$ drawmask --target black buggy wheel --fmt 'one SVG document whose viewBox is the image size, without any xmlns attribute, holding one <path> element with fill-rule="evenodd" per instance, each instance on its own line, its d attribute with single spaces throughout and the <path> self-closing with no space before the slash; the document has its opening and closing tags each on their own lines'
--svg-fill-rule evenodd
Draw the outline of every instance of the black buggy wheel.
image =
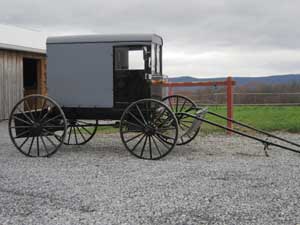
<svg viewBox="0 0 300 225">
<path fill-rule="evenodd" d="M 178 113 L 189 113 L 194 114 L 197 110 L 197 105 L 190 99 L 184 96 L 178 95 L 172 95 L 166 97 L 162 99 L 163 102 L 169 106 L 171 110 L 175 113 L 176 116 L 178 121 L 179 131 L 177 145 L 184 145 L 192 141 L 198 134 L 200 130 L 200 128 L 196 129 L 195 131 L 189 132 L 188 132 L 191 127 L 193 123 L 193 122 L 190 118 Z"/>
<path fill-rule="evenodd" d="M 66 134 L 67 124 L 64 113 L 59 105 L 52 99 L 48 97 L 40 95 L 29 95 L 18 102 L 14 107 L 10 115 L 9 122 L 9 134 L 13 143 L 20 152 L 29 157 L 46 157 L 50 156 L 56 152 L 62 144 Z"/>
<path fill-rule="evenodd" d="M 143 99 L 130 104 L 122 115 L 120 123 L 120 133 L 122 141 L 128 151 L 135 156 L 142 159 L 147 159 L 154 160 L 159 159 L 167 155 L 176 145 L 178 133 L 178 126 L 176 117 L 172 111 L 170 110 L 168 106 L 161 102 L 153 99 Z"/>
<path fill-rule="evenodd" d="M 92 121 L 87 120 L 68 119 L 67 133 L 66 136 L 64 143 L 66 145 L 81 145 L 85 144 L 91 140 L 94 136 L 96 133 L 98 125 L 98 120 Z"/>
</svg>

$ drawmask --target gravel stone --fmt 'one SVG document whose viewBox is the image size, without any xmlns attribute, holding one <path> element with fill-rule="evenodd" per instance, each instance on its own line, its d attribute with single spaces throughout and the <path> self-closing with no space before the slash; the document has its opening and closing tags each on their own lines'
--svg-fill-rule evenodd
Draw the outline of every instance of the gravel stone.
<svg viewBox="0 0 300 225">
<path fill-rule="evenodd" d="M 13 145 L 8 137 L 7 122 L 1 122 L 0 127 L 0 225 L 37 224 L 64 224 L 105 224 L 141 225 L 155 224 L 159 225 L 172 224 L 180 225 L 193 224 L 284 224 L 292 225 L 300 223 L 300 154 L 274 148 L 269 151 L 270 157 L 265 156 L 261 144 L 246 138 L 219 134 L 204 136 L 199 136 L 191 143 L 184 146 L 178 146 L 166 157 L 158 161 L 147 161 L 134 158 L 123 146 L 118 134 L 97 134 L 93 140 L 84 146 L 62 146 L 60 150 L 50 158 L 33 159 L 23 156 Z M 295 141 L 299 140 L 299 134 L 280 133 L 280 135 Z"/>
</svg>

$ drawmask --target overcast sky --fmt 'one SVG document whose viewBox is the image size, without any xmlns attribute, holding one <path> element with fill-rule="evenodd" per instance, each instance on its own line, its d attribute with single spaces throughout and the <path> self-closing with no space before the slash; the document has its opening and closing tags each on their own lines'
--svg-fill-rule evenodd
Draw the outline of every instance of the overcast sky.
<svg viewBox="0 0 300 225">
<path fill-rule="evenodd" d="M 55 0 L 0 0 L 0 23 L 8 24 L 17 26 L 39 30 L 51 35 L 97 33 L 101 34 L 118 33 L 156 33 L 164 37 L 164 56 L 163 60 L 164 73 L 170 76 L 191 75 L 199 77 L 231 76 L 252 76 L 293 73 L 300 73 L 300 0 L 151 0 L 147 1 L 137 0 L 120 0 L 116 1 L 88 0 L 69 1 Z"/>
</svg>

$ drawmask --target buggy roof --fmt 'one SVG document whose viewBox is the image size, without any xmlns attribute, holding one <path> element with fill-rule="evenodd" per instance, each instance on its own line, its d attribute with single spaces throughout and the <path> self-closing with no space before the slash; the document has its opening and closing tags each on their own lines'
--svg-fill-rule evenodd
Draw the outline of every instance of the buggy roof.
<svg viewBox="0 0 300 225">
<path fill-rule="evenodd" d="M 115 34 L 113 35 L 85 35 L 67 36 L 63 36 L 49 37 L 47 40 L 47 44 L 78 43 L 101 43 L 105 42 L 105 43 L 126 42 L 146 42 L 155 43 L 161 45 L 163 44 L 163 38 L 155 34 Z"/>
</svg>

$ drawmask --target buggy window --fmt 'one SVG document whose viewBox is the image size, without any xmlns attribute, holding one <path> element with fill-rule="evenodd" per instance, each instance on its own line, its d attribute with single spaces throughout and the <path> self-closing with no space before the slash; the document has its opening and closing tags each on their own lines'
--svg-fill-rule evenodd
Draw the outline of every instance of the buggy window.
<svg viewBox="0 0 300 225">
<path fill-rule="evenodd" d="M 144 63 L 143 54 L 143 50 L 130 50 L 128 53 L 128 64 L 129 70 L 143 70 L 145 66 Z"/>
<path fill-rule="evenodd" d="M 120 47 L 116 49 L 115 54 L 115 69 L 118 70 L 145 70 L 144 51 L 142 47 Z"/>
</svg>

